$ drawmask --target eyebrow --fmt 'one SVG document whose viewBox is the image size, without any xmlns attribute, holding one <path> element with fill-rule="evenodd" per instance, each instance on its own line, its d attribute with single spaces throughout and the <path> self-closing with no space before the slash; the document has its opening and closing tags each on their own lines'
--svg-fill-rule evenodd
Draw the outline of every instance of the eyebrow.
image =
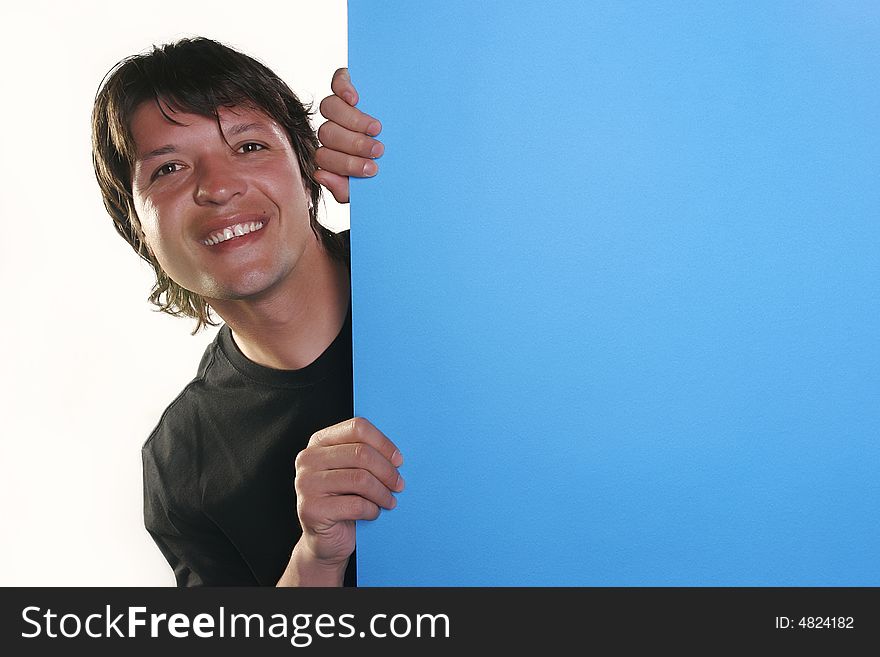
<svg viewBox="0 0 880 657">
<path fill-rule="evenodd" d="M 266 128 L 260 123 L 252 122 L 233 125 L 227 131 L 227 137 L 234 137 L 249 131 L 260 132 L 268 132 Z M 154 158 L 176 152 L 176 146 L 169 144 L 155 149 L 138 158 L 142 163 Z"/>
<path fill-rule="evenodd" d="M 266 131 L 264 127 L 261 123 L 252 122 L 252 123 L 237 124 L 229 128 L 228 131 L 229 136 L 237 136 L 245 132 L 250 131 L 264 132 Z"/>
<path fill-rule="evenodd" d="M 138 158 L 141 162 L 145 162 L 153 158 L 164 155 L 176 152 L 176 147 L 170 144 L 158 148 L 153 150 Z"/>
</svg>

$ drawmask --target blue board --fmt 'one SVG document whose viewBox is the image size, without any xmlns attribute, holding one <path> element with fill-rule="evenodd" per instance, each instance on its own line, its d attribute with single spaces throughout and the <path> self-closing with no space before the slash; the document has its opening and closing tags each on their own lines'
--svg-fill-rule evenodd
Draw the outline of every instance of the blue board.
<svg viewBox="0 0 880 657">
<path fill-rule="evenodd" d="M 407 486 L 396 509 L 357 527 L 360 585 L 880 585 L 880 2 L 423 2 L 349 0 L 350 69 L 362 99 L 359 107 L 383 120 L 386 149 L 378 179 L 352 181 L 351 221 L 356 413 L 371 420 L 402 448 Z"/>
</svg>

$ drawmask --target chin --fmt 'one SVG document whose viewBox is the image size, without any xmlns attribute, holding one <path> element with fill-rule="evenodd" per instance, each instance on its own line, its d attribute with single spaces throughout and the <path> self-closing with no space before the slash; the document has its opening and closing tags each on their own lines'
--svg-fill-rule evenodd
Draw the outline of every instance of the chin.
<svg viewBox="0 0 880 657">
<path fill-rule="evenodd" d="M 272 290 L 283 278 L 282 276 L 270 276 L 263 272 L 255 272 L 240 277 L 236 280 L 213 285 L 210 293 L 205 297 L 220 300 L 235 301 L 258 298 L 262 295 Z"/>
</svg>

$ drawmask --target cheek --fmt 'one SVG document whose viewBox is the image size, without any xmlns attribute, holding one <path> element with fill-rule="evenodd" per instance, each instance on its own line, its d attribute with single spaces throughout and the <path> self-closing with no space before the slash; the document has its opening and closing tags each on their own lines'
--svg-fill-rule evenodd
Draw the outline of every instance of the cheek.
<svg viewBox="0 0 880 657">
<path fill-rule="evenodd" d="M 311 194 L 310 193 L 306 183 L 302 179 L 297 179 L 296 182 L 289 186 L 289 195 L 294 205 L 301 211 L 307 213 L 312 206 Z"/>
<path fill-rule="evenodd" d="M 144 238 L 147 244 L 151 249 L 155 246 L 158 236 L 158 219 L 155 207 L 150 203 L 139 203 L 135 202 L 135 208 Z"/>
<path fill-rule="evenodd" d="M 163 228 L 167 229 L 169 212 L 164 211 L 165 219 L 160 221 L 160 217 L 164 215 L 159 205 L 151 198 L 139 198 L 135 197 L 135 208 L 145 240 L 152 251 L 161 250 L 163 234 L 162 233 Z"/>
<path fill-rule="evenodd" d="M 291 206 L 298 209 L 303 206 L 307 208 L 310 204 L 310 195 L 307 189 L 307 183 L 300 173 L 299 167 L 294 155 L 291 154 L 283 159 L 266 160 L 254 176 L 252 183 L 263 188 L 271 198 L 275 199 L 283 206 Z"/>
</svg>

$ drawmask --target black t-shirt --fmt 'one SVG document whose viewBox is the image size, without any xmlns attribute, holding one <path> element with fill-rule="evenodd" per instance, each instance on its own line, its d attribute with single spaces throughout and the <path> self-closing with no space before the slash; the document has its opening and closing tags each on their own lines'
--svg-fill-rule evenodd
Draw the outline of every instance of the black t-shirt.
<svg viewBox="0 0 880 657">
<path fill-rule="evenodd" d="M 351 329 L 351 306 L 339 335 L 320 357 L 300 370 L 274 370 L 249 361 L 233 341 L 229 327 L 224 325 L 206 350 L 195 377 L 165 411 L 159 423 L 143 447 L 145 525 L 173 569 L 179 586 L 218 585 L 274 585 L 283 573 L 301 532 L 296 510 L 294 461 L 314 432 L 353 417 Z M 351 557 L 345 576 L 345 586 L 355 586 L 355 556 Z"/>
</svg>

